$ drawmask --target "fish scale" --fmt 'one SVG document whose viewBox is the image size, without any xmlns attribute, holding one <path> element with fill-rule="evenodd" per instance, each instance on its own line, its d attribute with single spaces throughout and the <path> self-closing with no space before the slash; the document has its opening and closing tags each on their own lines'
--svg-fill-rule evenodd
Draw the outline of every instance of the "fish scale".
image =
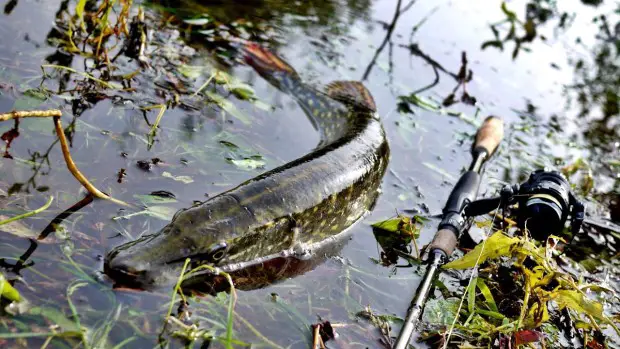
<svg viewBox="0 0 620 349">
<path fill-rule="evenodd" d="M 277 88 L 293 97 L 321 135 L 321 142 L 312 152 L 287 164 L 266 172 L 204 202 L 176 213 L 171 222 L 159 231 L 118 246 L 107 254 L 105 262 L 106 272 L 116 278 L 128 278 L 144 287 L 167 279 L 168 272 L 178 270 L 185 258 L 192 258 L 193 266 L 205 263 L 220 267 L 241 266 L 254 260 L 296 249 L 311 249 L 312 245 L 341 233 L 363 217 L 373 205 L 379 193 L 379 189 L 389 158 L 389 147 L 371 95 L 361 83 L 345 81 L 330 83 L 325 92 L 308 87 L 288 64 L 268 51 L 256 45 L 248 45 L 246 49 L 246 61 L 262 76 Z"/>
</svg>

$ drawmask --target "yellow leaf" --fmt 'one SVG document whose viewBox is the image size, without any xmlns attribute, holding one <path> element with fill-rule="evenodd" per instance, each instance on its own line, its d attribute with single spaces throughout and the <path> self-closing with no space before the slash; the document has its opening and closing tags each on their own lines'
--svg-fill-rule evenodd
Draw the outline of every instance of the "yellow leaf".
<svg viewBox="0 0 620 349">
<path fill-rule="evenodd" d="M 603 306 L 598 302 L 593 301 L 588 298 L 581 292 L 573 290 L 560 290 L 552 292 L 551 296 L 559 306 L 561 309 L 567 307 L 579 313 L 585 313 L 599 320 L 606 320 L 603 314 Z"/>
<path fill-rule="evenodd" d="M 84 13 L 86 2 L 86 0 L 79 0 L 76 6 L 75 10 L 79 20 L 81 29 L 85 31 L 86 29 L 84 23 L 83 16 L 84 18 Z"/>
<path fill-rule="evenodd" d="M 459 259 L 451 262 L 444 265 L 443 268 L 460 269 L 470 268 L 475 266 L 479 256 L 480 256 L 479 264 L 482 263 L 488 259 L 495 258 L 502 256 L 506 256 L 511 254 L 511 250 L 514 245 L 520 242 L 520 238 L 508 237 L 501 232 L 497 232 L 489 237 L 484 245 L 484 251 L 482 243 L 478 245 L 471 251 Z"/>
<path fill-rule="evenodd" d="M 549 320 L 549 316 L 547 307 L 545 302 L 535 302 L 528 310 L 528 312 L 524 320 L 524 327 L 528 329 L 532 329 L 538 327 Z"/>
</svg>

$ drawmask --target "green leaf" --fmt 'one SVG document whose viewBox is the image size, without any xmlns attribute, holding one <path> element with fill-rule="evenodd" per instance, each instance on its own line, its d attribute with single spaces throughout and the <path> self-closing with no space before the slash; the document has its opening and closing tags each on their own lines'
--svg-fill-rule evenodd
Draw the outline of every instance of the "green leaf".
<svg viewBox="0 0 620 349">
<path fill-rule="evenodd" d="M 510 255 L 512 246 L 520 242 L 520 238 L 512 238 L 505 235 L 500 231 L 498 231 L 488 238 L 484 246 L 484 251 L 483 248 L 483 243 L 479 244 L 472 250 L 459 259 L 451 262 L 444 265 L 443 268 L 448 269 L 464 269 L 474 267 L 477 263 L 480 264 L 489 259 Z"/>
<path fill-rule="evenodd" d="M 451 325 L 454 320 L 460 301 L 458 298 L 451 298 L 449 299 L 429 299 L 425 305 L 422 317 L 423 323 L 427 324 L 444 326 Z"/>
<path fill-rule="evenodd" d="M 399 215 L 398 217 L 389 219 L 382 221 L 374 223 L 371 226 L 375 229 L 390 234 L 395 234 L 404 236 L 409 237 L 419 237 L 420 229 L 415 225 L 418 223 L 422 223 L 426 220 L 423 218 L 418 216 L 408 217 Z"/>
<path fill-rule="evenodd" d="M 478 279 L 476 276 L 475 280 L 471 280 L 473 281 L 469 284 L 467 289 L 468 307 L 469 314 L 473 314 L 475 307 L 475 298 L 476 292 L 475 292 L 477 280 Z"/>
<path fill-rule="evenodd" d="M 484 42 L 481 46 L 481 50 L 483 50 L 487 48 L 488 47 L 495 47 L 501 49 L 499 50 L 503 50 L 503 45 L 502 41 L 498 40 L 491 40 Z"/>
<path fill-rule="evenodd" d="M 0 274 L 0 294 L 2 297 L 7 299 L 11 301 L 19 302 L 21 299 L 21 297 L 18 291 L 6 280 L 5 276 L 1 273 Z"/>
<path fill-rule="evenodd" d="M 496 313 L 498 313 L 499 312 L 493 296 L 490 290 L 486 284 L 485 283 L 483 279 L 479 278 L 477 278 L 477 282 L 476 283 L 478 288 L 482 294 L 485 299 L 486 303 L 490 310 Z"/>
<path fill-rule="evenodd" d="M 502 2 L 501 7 L 501 8 L 504 13 L 508 18 L 508 19 L 512 21 L 516 20 L 517 17 L 515 13 L 507 8 L 507 6 L 506 2 Z"/>
<path fill-rule="evenodd" d="M 476 313 L 495 319 L 504 321 L 503 320 L 507 318 L 502 314 L 498 312 L 493 311 L 489 311 L 481 309 L 476 309 Z"/>
<path fill-rule="evenodd" d="M 375 223 L 371 224 L 371 227 L 383 230 L 390 233 L 394 233 L 398 232 L 398 225 L 401 220 L 400 216 L 395 218 L 389 219 Z"/>
<path fill-rule="evenodd" d="M 77 15 L 82 29 L 85 30 L 84 19 L 83 21 L 85 6 L 87 1 L 85 0 L 79 0 L 75 8 L 76 15 Z"/>
</svg>

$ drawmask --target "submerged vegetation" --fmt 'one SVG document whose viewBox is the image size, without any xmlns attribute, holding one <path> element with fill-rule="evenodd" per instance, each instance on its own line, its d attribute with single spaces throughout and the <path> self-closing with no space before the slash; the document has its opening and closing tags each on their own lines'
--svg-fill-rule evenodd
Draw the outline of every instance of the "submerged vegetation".
<svg viewBox="0 0 620 349">
<path fill-rule="evenodd" d="M 260 1 L 255 4 L 112 0 L 43 1 L 13 0 L 6 2 L 0 29 L 26 7 L 33 7 L 33 18 L 18 27 L 38 26 L 50 32 L 25 37 L 18 56 L 8 47 L 0 56 L 0 113 L 61 108 L 64 115 L 56 124 L 47 119 L 1 118 L 0 129 L 5 147 L 0 169 L 0 302 L 2 306 L 0 346 L 45 348 L 224 347 L 304 348 L 314 344 L 332 348 L 390 346 L 402 322 L 408 300 L 423 270 L 423 244 L 437 222 L 432 216 L 463 163 L 449 153 L 456 146 L 467 146 L 470 127 L 479 124 L 490 103 L 477 84 L 481 65 L 473 49 L 458 49 L 444 57 L 425 40 L 423 29 L 433 20 L 439 5 L 416 15 L 417 1 L 398 3 L 392 23 L 376 23 L 374 11 L 385 2 L 355 1 Z M 483 244 L 463 246 L 465 254 L 448 263 L 423 316 L 419 345 L 458 347 L 613 348 L 619 346 L 619 262 L 620 183 L 618 71 L 619 41 L 618 9 L 602 1 L 582 1 L 583 7 L 593 11 L 598 30 L 582 54 L 568 57 L 573 80 L 563 88 L 567 111 L 538 107 L 529 98 L 511 123 L 508 143 L 492 167 L 492 186 L 520 181 L 536 166 L 557 166 L 570 179 L 574 191 L 588 200 L 592 221 L 579 236 L 562 235 L 538 243 L 513 230 L 499 231 L 488 221 L 478 221 L 471 230 L 495 230 Z M 101 273 L 101 257 L 114 246 L 161 227 L 177 211 L 233 186 L 306 151 L 313 141 L 303 138 L 313 127 L 288 114 L 301 114 L 238 65 L 238 43 L 247 40 L 263 43 L 277 50 L 298 46 L 304 57 L 299 70 L 312 81 L 366 78 L 381 100 L 376 101 L 396 150 L 382 200 L 368 224 L 362 225 L 341 257 L 325 258 L 303 270 L 304 277 L 286 274 L 277 279 L 254 271 L 232 275 L 217 270 L 212 285 L 196 284 L 192 278 L 206 271 L 186 263 L 174 286 L 143 293 L 119 287 Z M 493 4 L 505 18 L 489 25 L 488 37 L 475 39 L 482 52 L 504 52 L 516 63 L 537 51 L 539 42 L 550 42 L 549 30 L 560 37 L 582 14 L 561 9 L 558 1 L 525 1 L 524 19 L 513 2 Z M 419 73 L 433 82 L 429 84 L 398 71 L 408 55 L 420 61 Z M 54 25 L 35 23 L 37 11 L 47 11 Z M 82 187 L 73 180 L 70 162 L 83 173 Z M 365 37 L 379 34 L 378 43 L 368 51 Z M 400 213 L 396 219 L 381 220 L 395 209 Z M 0 46 L 11 45 L 2 37 Z"/>
</svg>

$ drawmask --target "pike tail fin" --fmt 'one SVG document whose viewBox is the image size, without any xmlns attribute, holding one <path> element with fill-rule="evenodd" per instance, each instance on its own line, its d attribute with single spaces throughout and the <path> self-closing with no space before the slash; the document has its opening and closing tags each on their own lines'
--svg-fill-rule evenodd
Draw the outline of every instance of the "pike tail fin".
<svg viewBox="0 0 620 349">
<path fill-rule="evenodd" d="M 243 48 L 244 58 L 246 62 L 260 73 L 270 75 L 277 72 L 289 74 L 292 77 L 298 77 L 297 72 L 287 63 L 282 59 L 267 49 L 255 43 L 246 43 Z"/>
</svg>

